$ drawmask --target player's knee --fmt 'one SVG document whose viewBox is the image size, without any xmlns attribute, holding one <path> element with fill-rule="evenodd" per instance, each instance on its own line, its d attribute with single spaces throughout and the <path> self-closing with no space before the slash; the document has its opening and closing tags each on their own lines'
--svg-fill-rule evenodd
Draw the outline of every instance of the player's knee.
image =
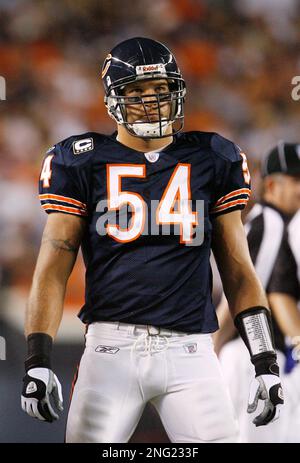
<svg viewBox="0 0 300 463">
<path fill-rule="evenodd" d="M 227 418 L 226 422 L 223 421 L 212 423 L 208 426 L 205 427 L 200 436 L 201 441 L 209 443 L 236 442 L 238 438 L 239 433 L 239 429 L 237 420 L 233 418 L 229 419 Z"/>
<path fill-rule="evenodd" d="M 216 429 L 207 429 L 204 433 L 203 431 L 195 436 L 170 435 L 169 436 L 172 443 L 234 443 L 238 442 L 239 436 L 239 429 L 236 421 L 232 426 L 229 426 L 224 429 L 220 430 Z"/>
<path fill-rule="evenodd" d="M 99 430 L 105 431 L 106 426 L 108 426 L 108 419 L 110 411 L 110 403 L 98 393 L 89 389 L 81 389 L 74 394 L 72 400 L 69 412 L 66 436 L 66 442 L 98 442 L 101 434 Z"/>
<path fill-rule="evenodd" d="M 113 399 L 92 390 L 86 388 L 78 391 L 73 397 L 68 418 L 66 434 L 66 443 L 127 443 L 131 435 L 135 421 L 120 420 L 120 410 L 117 404 Z"/>
</svg>

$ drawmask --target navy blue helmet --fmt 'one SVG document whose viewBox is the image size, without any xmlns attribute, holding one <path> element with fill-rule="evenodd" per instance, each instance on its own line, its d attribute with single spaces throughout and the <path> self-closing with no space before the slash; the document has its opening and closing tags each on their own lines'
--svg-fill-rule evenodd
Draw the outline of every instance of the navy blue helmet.
<svg viewBox="0 0 300 463">
<path fill-rule="evenodd" d="M 132 135 L 144 138 L 160 138 L 170 135 L 165 135 L 166 130 L 169 125 L 177 121 L 177 128 L 173 127 L 173 133 L 179 132 L 183 127 L 184 114 L 183 107 L 185 92 L 185 84 L 173 54 L 166 46 L 159 42 L 148 38 L 137 37 L 122 42 L 112 49 L 105 59 L 102 69 L 102 76 L 105 92 L 104 100 L 109 114 L 118 124 L 122 124 Z M 168 84 L 168 93 L 158 93 L 151 95 L 147 95 L 148 100 L 153 97 L 152 103 L 156 105 L 158 112 L 157 120 L 150 119 L 147 113 L 147 108 L 143 96 L 129 97 L 124 95 L 124 89 L 127 84 L 148 79 L 166 79 Z M 129 123 L 127 119 L 126 106 L 133 103 L 142 105 L 146 117 L 141 120 Z M 163 117 L 160 110 L 162 102 L 170 102 L 170 111 L 168 117 Z"/>
</svg>

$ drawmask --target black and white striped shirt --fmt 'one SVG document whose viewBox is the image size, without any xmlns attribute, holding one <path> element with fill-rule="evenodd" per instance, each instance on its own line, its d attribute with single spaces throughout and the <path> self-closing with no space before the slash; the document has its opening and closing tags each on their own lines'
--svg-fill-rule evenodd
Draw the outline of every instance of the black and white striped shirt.
<svg viewBox="0 0 300 463">
<path fill-rule="evenodd" d="M 287 232 L 284 236 L 275 265 L 271 280 L 269 284 L 269 292 L 281 292 L 289 295 L 300 301 L 300 209 L 291 220 L 287 227 Z"/>
<path fill-rule="evenodd" d="M 258 276 L 266 292 L 270 293 L 270 284 L 273 280 L 273 273 L 277 263 L 280 251 L 287 235 L 287 228 L 290 218 L 284 214 L 277 208 L 268 202 L 263 202 L 254 206 L 248 215 L 245 226 L 250 254 Z M 273 318 L 273 325 L 276 348 L 282 351 L 285 351 L 284 337 Z"/>
</svg>

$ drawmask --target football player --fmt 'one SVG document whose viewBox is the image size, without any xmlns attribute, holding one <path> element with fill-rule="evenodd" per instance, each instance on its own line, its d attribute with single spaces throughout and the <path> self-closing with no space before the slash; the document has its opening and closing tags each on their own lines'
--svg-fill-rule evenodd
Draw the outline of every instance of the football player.
<svg viewBox="0 0 300 463">
<path fill-rule="evenodd" d="M 237 423 L 210 336 L 218 327 L 211 291 L 210 253 L 213 248 L 234 321 L 249 350 L 256 374 L 251 389 L 251 409 L 255 410 L 258 400 L 263 399 L 265 410 L 254 419 L 257 426 L 264 425 L 277 418 L 283 400 L 266 297 L 252 265 L 241 219 L 241 211 L 246 205 L 250 192 L 250 178 L 245 154 L 232 142 L 215 133 L 199 132 L 182 133 L 186 86 L 173 54 L 165 45 L 148 38 L 132 38 L 116 46 L 105 59 L 102 70 L 106 108 L 117 125 L 117 132 L 109 136 L 98 133 L 87 133 L 70 137 L 54 146 L 46 155 L 40 175 L 40 198 L 42 207 L 49 215 L 43 236 L 28 303 L 25 330 L 28 342 L 28 351 L 21 406 L 29 415 L 48 422 L 57 419 L 62 406 L 61 387 L 51 360 L 52 344 L 62 317 L 65 288 L 81 245 L 86 267 L 86 297 L 78 317 L 87 325 L 85 349 L 80 364 L 69 411 L 66 435 L 66 442 L 128 442 L 135 429 L 148 401 L 156 407 L 171 442 L 235 442 L 238 434 Z"/>
</svg>

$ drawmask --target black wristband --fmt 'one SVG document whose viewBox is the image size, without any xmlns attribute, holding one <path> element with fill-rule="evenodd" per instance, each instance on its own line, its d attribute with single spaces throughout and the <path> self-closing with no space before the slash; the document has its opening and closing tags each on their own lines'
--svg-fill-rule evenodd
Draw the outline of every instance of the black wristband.
<svg viewBox="0 0 300 463">
<path fill-rule="evenodd" d="M 263 374 L 279 374 L 278 366 L 276 362 L 277 357 L 274 345 L 274 339 L 272 327 L 272 322 L 270 312 L 267 308 L 260 306 L 255 306 L 241 312 L 234 318 L 234 323 L 250 353 L 251 361 L 255 367 L 256 376 Z"/>
<path fill-rule="evenodd" d="M 279 367 L 276 361 L 276 356 L 271 356 L 267 358 L 256 359 L 254 364 L 255 368 L 256 376 L 259 376 L 265 374 L 272 374 L 278 376 L 279 376 Z"/>
<path fill-rule="evenodd" d="M 51 336 L 45 333 L 31 333 L 27 338 L 28 354 L 25 363 L 25 368 L 26 372 L 32 368 L 40 367 L 51 368 L 51 357 L 52 347 L 53 341 Z"/>
</svg>

